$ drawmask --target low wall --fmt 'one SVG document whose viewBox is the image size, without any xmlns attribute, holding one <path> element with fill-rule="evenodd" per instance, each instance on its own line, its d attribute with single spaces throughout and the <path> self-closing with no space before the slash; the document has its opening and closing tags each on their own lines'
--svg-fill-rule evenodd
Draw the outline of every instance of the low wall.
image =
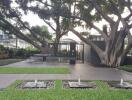
<svg viewBox="0 0 132 100">
<path fill-rule="evenodd" d="M 132 65 L 132 56 L 127 56 L 125 61 L 124 64 L 127 65 Z"/>
</svg>

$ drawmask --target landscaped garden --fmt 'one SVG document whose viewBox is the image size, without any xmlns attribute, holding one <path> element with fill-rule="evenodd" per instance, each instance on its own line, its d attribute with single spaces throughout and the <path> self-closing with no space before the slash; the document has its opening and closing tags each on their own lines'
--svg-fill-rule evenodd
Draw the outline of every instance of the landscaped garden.
<svg viewBox="0 0 132 100">
<path fill-rule="evenodd" d="M 39 68 L 33 67 L 35 68 L 29 67 L 28 68 L 22 67 L 21 68 L 15 67 L 0 67 L 0 74 L 69 74 L 70 73 L 70 69 L 66 67 L 52 67 L 48 68 L 48 67 L 43 68 Z"/>
<path fill-rule="evenodd" d="M 23 89 L 17 88 L 18 86 L 22 81 L 17 81 L 10 86 L 6 89 L 0 92 L 0 100 L 131 100 L 132 96 L 132 90 L 128 89 L 115 89 L 108 86 L 105 82 L 101 81 L 94 81 L 97 85 L 98 86 L 94 89 L 63 89 L 62 86 L 62 81 L 58 80 L 56 80 L 55 83 L 55 88 L 53 89 Z"/>
<path fill-rule="evenodd" d="M 39 50 L 33 49 L 27 49 L 29 48 L 21 49 L 11 48 L 5 47 L 2 45 L 0 45 L 0 66 L 2 66 L 14 63 L 22 61 L 28 58 L 34 54 L 37 53 L 39 53 Z"/>
<path fill-rule="evenodd" d="M 124 70 L 130 72 L 132 72 L 132 65 L 125 65 L 123 66 L 122 66 L 118 69 Z"/>
<path fill-rule="evenodd" d="M 131 59 L 132 61 L 132 0 L 0 0 L 0 100 L 132 100 L 132 74 L 127 72 L 132 72 Z M 62 64 L 61 68 L 59 63 L 68 63 L 69 65 Z M 102 66 L 97 68 L 93 65 Z M 79 79 L 77 81 L 73 79 Z M 16 81 L 13 83 L 11 82 Z"/>
</svg>

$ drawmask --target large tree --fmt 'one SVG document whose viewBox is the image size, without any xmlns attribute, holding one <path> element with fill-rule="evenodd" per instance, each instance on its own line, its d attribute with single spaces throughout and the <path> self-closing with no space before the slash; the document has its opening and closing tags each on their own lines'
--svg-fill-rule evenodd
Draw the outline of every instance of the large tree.
<svg viewBox="0 0 132 100">
<path fill-rule="evenodd" d="M 56 43 L 55 45 L 55 49 L 59 48 L 58 47 L 57 43 L 59 43 L 61 37 L 66 34 L 68 33 L 69 29 L 70 20 L 68 18 L 64 17 L 63 18 L 60 14 L 61 12 L 61 8 L 66 8 L 68 12 L 69 11 L 70 13 L 71 8 L 71 4 L 68 4 L 67 6 L 63 4 L 63 1 L 61 0 L 49 0 L 51 1 L 43 0 L 16 0 L 18 4 L 19 4 L 21 9 L 24 9 L 22 10 L 26 13 L 30 11 L 34 13 L 39 16 L 39 18 L 43 20 L 54 32 L 55 36 L 54 43 Z M 32 4 L 33 2 L 34 4 L 34 5 Z M 55 52 L 57 51 L 56 49 Z"/>
<path fill-rule="evenodd" d="M 131 0 L 74 0 L 72 4 L 76 5 L 75 9 L 76 13 L 75 12 L 69 15 L 67 13 L 65 16 L 70 18 L 79 19 L 79 20 L 84 22 L 87 27 L 95 29 L 104 39 L 105 45 L 105 49 L 102 49 L 97 45 L 93 42 L 89 40 L 89 37 L 86 38 L 73 28 L 70 29 L 73 33 L 77 35 L 80 39 L 92 47 L 95 51 L 100 59 L 101 63 L 108 66 L 112 67 L 116 67 L 121 65 L 123 63 L 127 53 L 128 53 L 132 46 L 132 37 L 130 31 L 131 27 L 132 29 L 132 24 L 131 20 L 132 16 L 132 4 Z M 102 25 L 102 29 L 97 25 L 94 23 L 100 22 L 103 20 L 105 20 L 107 24 L 106 26 L 103 22 Z M 127 40 L 126 48 L 125 46 L 125 40 Z M 108 29 L 107 27 L 109 27 L 109 31 Z"/>
<path fill-rule="evenodd" d="M 71 31 L 76 35 L 83 41 L 87 44 L 90 45 L 97 54 L 102 64 L 112 67 L 116 67 L 121 65 L 123 63 L 126 56 L 132 46 L 132 37 L 130 32 L 132 25 L 131 19 L 132 17 L 132 1 L 130 0 L 61 0 L 63 1 L 63 5 L 70 4 L 72 5 L 72 9 L 69 14 L 69 11 L 67 11 L 67 8 L 60 8 L 60 15 L 66 18 L 72 19 L 73 21 L 70 25 L 70 31 Z M 82 33 L 79 32 L 74 29 L 75 27 L 76 22 L 80 22 L 80 26 L 84 26 L 84 22 L 85 24 L 85 26 L 91 30 L 91 29 L 95 29 L 104 39 L 105 46 L 105 50 L 101 48 L 88 38 L 89 35 L 84 37 Z M 106 20 L 104 21 L 108 24 L 107 25 L 103 23 L 101 23 L 103 24 L 98 26 L 96 23 L 102 22 L 102 20 Z M 49 12 L 49 14 L 55 13 L 53 12 Z M 52 8 L 52 4 L 47 6 L 51 6 Z M 102 27 L 102 28 L 100 27 L 101 25 Z M 126 42 L 126 47 L 125 45 Z"/>
</svg>

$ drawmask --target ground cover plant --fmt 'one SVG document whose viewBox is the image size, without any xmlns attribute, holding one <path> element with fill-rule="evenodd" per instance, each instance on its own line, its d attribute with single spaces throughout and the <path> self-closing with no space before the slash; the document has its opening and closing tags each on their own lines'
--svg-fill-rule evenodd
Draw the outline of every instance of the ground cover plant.
<svg viewBox="0 0 132 100">
<path fill-rule="evenodd" d="M 29 68 L 24 67 L 20 68 L 16 67 L 0 67 L 0 74 L 66 74 L 70 73 L 70 69 L 65 67 L 55 67 L 45 68 L 47 67 L 43 68 L 35 68 L 27 67 Z"/>
<path fill-rule="evenodd" d="M 56 82 L 55 89 L 48 89 L 50 90 L 44 89 L 24 89 L 24 90 L 16 88 L 19 83 L 20 85 L 21 81 L 17 81 L 13 84 L 3 91 L 0 92 L 0 100 L 131 100 L 132 98 L 132 90 L 128 89 L 127 90 L 123 89 L 113 89 L 109 88 L 107 84 L 105 82 L 99 81 L 95 81 L 97 85 L 97 88 L 95 89 L 63 89 L 61 83 L 62 85 L 62 81 L 56 79 L 55 84 Z"/>
<path fill-rule="evenodd" d="M 124 65 L 126 66 L 122 66 L 118 69 L 124 70 L 130 72 L 132 72 L 132 65 Z"/>
</svg>

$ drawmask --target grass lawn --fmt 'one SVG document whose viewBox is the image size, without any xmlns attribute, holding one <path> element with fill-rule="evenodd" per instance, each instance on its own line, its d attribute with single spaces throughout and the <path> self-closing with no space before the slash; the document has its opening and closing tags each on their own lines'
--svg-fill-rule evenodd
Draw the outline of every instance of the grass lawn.
<svg viewBox="0 0 132 100">
<path fill-rule="evenodd" d="M 132 72 L 132 65 L 124 65 L 126 66 L 122 66 L 118 69 L 124 70 L 130 72 Z"/>
<path fill-rule="evenodd" d="M 23 59 L 3 59 L 1 60 L 0 61 L 0 66 L 6 65 L 17 62 L 23 61 Z"/>
<path fill-rule="evenodd" d="M 0 100 L 132 100 L 132 90 L 128 89 L 129 90 L 117 89 L 110 89 L 104 82 L 100 81 L 95 81 L 98 87 L 97 89 L 75 89 L 62 89 L 61 82 L 62 81 L 57 80 L 55 89 L 51 89 L 47 90 L 41 89 L 36 90 L 34 89 L 28 90 L 30 89 L 21 90 L 23 89 L 16 89 L 17 84 L 20 84 L 21 81 L 17 81 L 12 85 L 5 90 L 0 92 Z"/>
<path fill-rule="evenodd" d="M 63 67 L 54 67 L 46 68 L 48 67 L 42 68 L 30 68 L 32 67 L 27 68 L 21 67 L 22 68 L 12 67 L 0 67 L 0 74 L 66 74 L 70 73 L 70 69 L 65 67 L 61 68 Z"/>
</svg>

